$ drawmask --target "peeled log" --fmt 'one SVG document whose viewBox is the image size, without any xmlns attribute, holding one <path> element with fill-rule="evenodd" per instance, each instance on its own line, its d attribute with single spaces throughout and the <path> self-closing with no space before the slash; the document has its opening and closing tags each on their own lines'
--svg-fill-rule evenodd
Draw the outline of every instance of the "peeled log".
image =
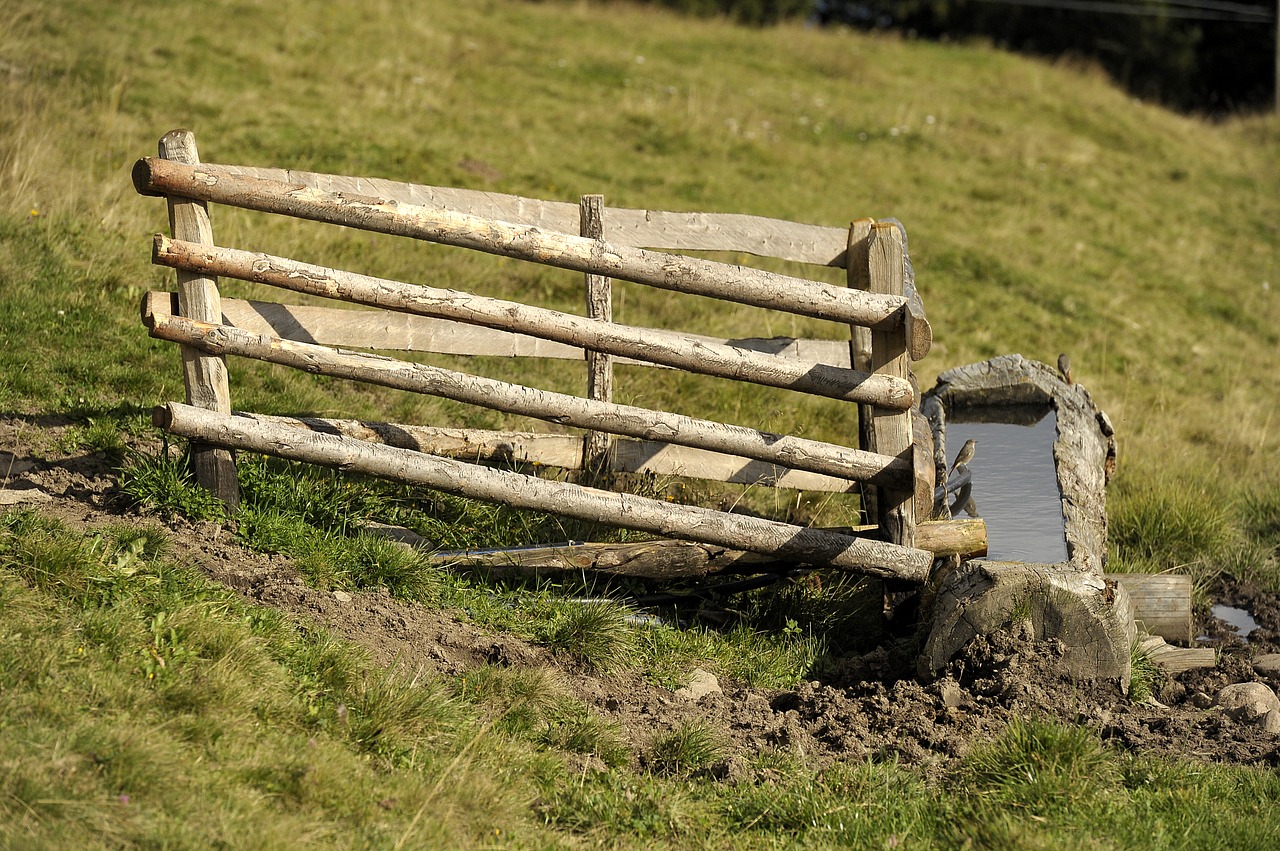
<svg viewBox="0 0 1280 851">
<path fill-rule="evenodd" d="M 218 166 L 192 167 L 148 157 L 139 160 L 132 169 L 135 188 L 143 195 L 173 195 L 436 242 L 629 281 L 663 289 L 713 297 L 764 308 L 888 330 L 902 327 L 907 315 L 905 298 L 861 292 L 741 266 L 617 245 L 593 239 L 444 210 L 349 193 L 331 193 L 289 183 L 243 176 Z"/>
<path fill-rule="evenodd" d="M 432 488 L 457 495 L 507 504 L 515 508 L 549 511 L 569 517 L 710 544 L 743 549 L 792 562 L 843 569 L 874 576 L 921 583 L 926 578 L 934 556 L 926 551 L 693 506 L 687 506 L 491 469 L 429 455 L 210 412 L 174 403 L 155 409 L 155 423 L 171 433 L 224 446 L 353 471 Z"/>
</svg>

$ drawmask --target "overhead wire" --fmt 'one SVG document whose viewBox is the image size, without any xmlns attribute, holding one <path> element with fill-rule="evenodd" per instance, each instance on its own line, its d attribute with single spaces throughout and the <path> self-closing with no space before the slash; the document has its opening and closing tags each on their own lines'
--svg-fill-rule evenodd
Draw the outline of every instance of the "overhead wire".
<svg viewBox="0 0 1280 851">
<path fill-rule="evenodd" d="M 1164 2 L 1147 4 L 1119 2 L 1112 0 L 973 0 L 979 2 L 1016 6 L 1099 13 L 1214 21 L 1232 21 L 1250 23 L 1267 23 L 1275 19 L 1275 12 L 1268 7 L 1204 0 L 1164 0 Z"/>
</svg>

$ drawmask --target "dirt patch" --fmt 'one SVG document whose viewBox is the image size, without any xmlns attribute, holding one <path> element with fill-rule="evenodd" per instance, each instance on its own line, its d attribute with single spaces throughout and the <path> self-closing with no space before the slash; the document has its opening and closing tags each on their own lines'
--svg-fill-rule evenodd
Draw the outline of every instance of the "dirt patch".
<svg viewBox="0 0 1280 851">
<path fill-rule="evenodd" d="M 1263 654 L 1280 652 L 1280 597 L 1243 584 L 1223 583 L 1214 596 L 1218 602 L 1247 609 L 1259 624 L 1246 643 L 1227 625 L 1202 612 L 1198 632 L 1222 651 L 1217 668 L 1189 672 L 1157 684 L 1157 703 L 1133 704 L 1111 689 L 1073 682 L 1052 672 L 1061 647 L 1009 633 L 979 638 L 934 682 L 925 686 L 910 676 L 915 659 L 900 643 L 837 662 L 822 678 L 789 690 L 754 689 L 701 677 L 698 691 L 671 691 L 633 675 L 599 677 L 580 670 L 546 650 L 515 637 L 488 632 L 445 613 L 395 599 L 383 590 L 359 593 L 321 591 L 307 586 L 287 558 L 258 554 L 240 547 L 229 530 L 216 524 L 193 524 L 180 519 L 167 521 L 176 552 L 207 575 L 254 602 L 314 622 L 365 647 L 376 663 L 454 675 L 484 665 L 558 668 L 577 696 L 618 729 L 639 761 L 654 737 L 693 721 L 715 729 L 729 756 L 710 771 L 729 780 L 743 777 L 750 754 L 769 749 L 793 750 L 816 768 L 838 760 L 895 759 L 933 774 L 1001 732 L 1013 718 L 1043 717 L 1083 724 L 1116 746 L 1133 752 L 1232 762 L 1275 764 L 1280 761 L 1280 737 L 1250 719 L 1238 720 L 1207 704 L 1227 684 L 1258 681 L 1276 690 L 1280 678 L 1255 672 L 1251 660 Z M 107 456 L 60 450 L 67 421 L 0 416 L 0 507 L 25 504 L 79 529 L 143 518 L 125 504 Z"/>
</svg>

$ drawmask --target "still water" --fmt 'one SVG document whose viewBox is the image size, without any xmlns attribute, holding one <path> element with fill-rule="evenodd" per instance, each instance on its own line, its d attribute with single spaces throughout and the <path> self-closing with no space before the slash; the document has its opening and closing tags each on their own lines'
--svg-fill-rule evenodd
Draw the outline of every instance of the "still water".
<svg viewBox="0 0 1280 851">
<path fill-rule="evenodd" d="M 953 411 L 947 422 L 946 437 L 949 464 L 968 439 L 977 439 L 976 453 L 968 466 L 972 474 L 971 509 L 987 522 L 989 560 L 1050 563 L 1066 562 L 1065 525 L 1052 450 L 1057 435 L 1056 416 L 1051 409 L 1004 408 Z M 1004 422 L 962 420 L 985 420 L 1002 417 Z M 969 516 L 963 508 L 955 516 Z"/>
</svg>

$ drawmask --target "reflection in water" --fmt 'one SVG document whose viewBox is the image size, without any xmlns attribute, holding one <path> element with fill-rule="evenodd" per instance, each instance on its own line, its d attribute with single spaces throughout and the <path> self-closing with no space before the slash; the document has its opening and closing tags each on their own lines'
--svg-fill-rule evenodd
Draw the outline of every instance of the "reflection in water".
<svg viewBox="0 0 1280 851">
<path fill-rule="evenodd" d="M 1007 422 L 965 422 L 959 419 L 977 412 L 954 411 L 946 429 L 947 447 L 959 447 L 972 438 L 977 441 L 973 459 L 968 462 L 969 485 L 961 486 L 949 504 L 954 516 L 961 513 L 983 517 L 988 530 L 989 560 L 1054 563 L 1067 560 L 1063 514 L 1052 450 L 1057 434 L 1055 414 L 1043 409 L 1035 415 L 1009 416 L 1027 412 L 997 409 L 986 412 L 1017 420 L 1019 424 Z"/>
<path fill-rule="evenodd" d="M 1238 636 L 1245 638 L 1260 626 L 1248 611 L 1240 608 L 1218 604 L 1211 607 L 1211 615 L 1225 622 L 1234 629 Z"/>
</svg>

